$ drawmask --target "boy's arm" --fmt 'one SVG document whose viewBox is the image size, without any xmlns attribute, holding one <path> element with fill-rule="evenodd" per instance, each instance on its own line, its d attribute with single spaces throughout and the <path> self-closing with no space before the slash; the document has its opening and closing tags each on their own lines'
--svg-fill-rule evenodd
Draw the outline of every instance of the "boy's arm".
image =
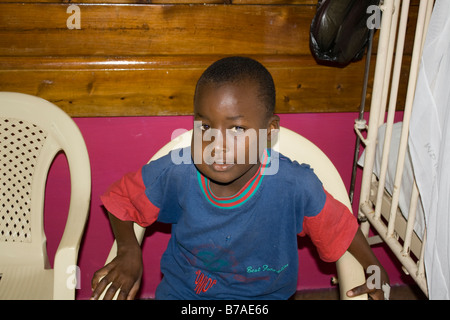
<svg viewBox="0 0 450 320">
<path fill-rule="evenodd" d="M 389 298 L 389 279 L 388 275 L 374 254 L 361 230 L 358 228 L 354 238 L 347 251 L 348 251 L 357 259 L 367 273 L 369 267 L 373 265 L 373 277 L 380 277 L 380 279 L 369 277 L 374 280 L 371 284 L 368 280 L 367 282 L 346 292 L 349 297 L 357 296 L 366 293 L 374 300 L 383 300 Z"/>
<path fill-rule="evenodd" d="M 142 275 L 142 255 L 141 248 L 136 238 L 133 227 L 134 222 L 130 221 L 123 221 L 108 213 L 111 225 L 117 244 L 117 255 L 111 262 L 96 272 L 95 273 L 92 280 L 92 289 L 93 291 L 91 299 L 98 299 L 107 286 L 111 284 L 105 293 L 104 300 L 111 300 L 119 289 L 118 299 L 133 299 L 139 288 Z"/>
</svg>

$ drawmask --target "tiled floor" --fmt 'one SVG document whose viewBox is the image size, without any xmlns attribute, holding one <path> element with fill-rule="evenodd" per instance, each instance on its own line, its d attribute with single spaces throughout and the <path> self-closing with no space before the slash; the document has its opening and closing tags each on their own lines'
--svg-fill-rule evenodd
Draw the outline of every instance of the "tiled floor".
<svg viewBox="0 0 450 320">
<path fill-rule="evenodd" d="M 426 300 L 427 298 L 417 286 L 413 285 L 404 285 L 400 286 L 395 286 L 391 287 L 390 300 Z M 339 293 L 337 288 L 332 288 L 330 289 L 308 290 L 298 292 L 292 299 L 299 300 L 339 300 Z"/>
</svg>

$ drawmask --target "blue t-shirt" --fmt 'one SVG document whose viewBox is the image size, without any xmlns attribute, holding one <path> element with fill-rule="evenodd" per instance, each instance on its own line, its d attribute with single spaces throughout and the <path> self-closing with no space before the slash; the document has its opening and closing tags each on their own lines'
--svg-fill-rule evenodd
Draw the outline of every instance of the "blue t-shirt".
<svg viewBox="0 0 450 320">
<path fill-rule="evenodd" d="M 276 174 L 264 175 L 264 163 L 248 183 L 235 196 L 224 198 L 216 197 L 210 189 L 208 179 L 202 176 L 193 163 L 175 164 L 169 154 L 144 166 L 141 171 L 145 200 L 140 196 L 120 196 L 131 199 L 130 209 L 120 212 L 108 199 L 119 193 L 135 194 L 130 186 L 125 192 L 123 185 L 130 185 L 130 182 L 121 182 L 121 191 L 109 191 L 103 200 L 108 210 L 123 220 L 132 220 L 144 225 L 149 225 L 156 219 L 161 222 L 172 224 L 172 234 L 166 250 L 161 259 L 161 270 L 163 278 L 156 291 L 156 299 L 287 299 L 297 290 L 298 258 L 297 235 L 302 233 L 305 219 L 316 217 L 323 209 L 328 195 L 309 165 L 299 164 L 280 154 L 275 154 L 279 159 L 279 166 Z M 350 240 L 338 250 L 345 252 Z M 135 174 L 133 179 L 138 180 L 139 174 Z M 182 152 L 190 152 L 188 147 Z M 327 233 L 325 229 L 317 233 Z"/>
</svg>

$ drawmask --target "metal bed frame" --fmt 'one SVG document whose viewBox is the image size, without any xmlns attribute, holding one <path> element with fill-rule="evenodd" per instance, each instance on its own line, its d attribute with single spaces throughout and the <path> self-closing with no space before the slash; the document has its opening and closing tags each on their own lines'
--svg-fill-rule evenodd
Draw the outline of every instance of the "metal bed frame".
<svg viewBox="0 0 450 320">
<path fill-rule="evenodd" d="M 371 244 L 378 243 L 384 241 L 392 251 L 403 266 L 403 270 L 412 277 L 424 293 L 428 295 L 427 285 L 424 264 L 424 247 L 426 239 L 426 229 L 424 234 L 419 236 L 414 232 L 414 226 L 418 202 L 420 194 L 414 181 L 408 219 L 404 218 L 398 206 L 401 189 L 401 183 L 407 148 L 409 126 L 422 50 L 428 25 L 433 8 L 434 0 L 420 0 L 417 21 L 408 22 L 409 10 L 411 5 L 409 0 L 385 0 L 379 5 L 383 13 L 380 30 L 369 119 L 368 124 L 363 120 L 359 119 L 355 121 L 355 130 L 359 138 L 365 146 L 365 154 L 358 216 L 361 222 L 361 228 Z M 389 195 L 385 190 L 385 183 L 393 123 L 398 101 L 398 91 L 404 50 L 406 29 L 414 23 L 416 28 L 406 96 L 404 103 L 404 115 L 393 192 Z M 377 141 L 378 130 L 382 124 L 386 124 L 386 131 L 380 173 L 377 178 L 373 172 Z M 376 230 L 377 235 L 369 237 L 370 225 Z M 366 137 L 362 134 L 366 131 Z"/>
</svg>

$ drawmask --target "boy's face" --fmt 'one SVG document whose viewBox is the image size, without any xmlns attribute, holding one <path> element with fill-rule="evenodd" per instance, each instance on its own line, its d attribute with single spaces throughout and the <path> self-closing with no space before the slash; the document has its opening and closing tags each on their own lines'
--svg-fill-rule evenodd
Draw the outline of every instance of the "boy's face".
<svg viewBox="0 0 450 320">
<path fill-rule="evenodd" d="M 191 146 L 195 164 L 200 172 L 214 183 L 225 185 L 233 183 L 243 186 L 258 170 L 260 156 L 264 149 L 259 146 L 260 141 L 266 143 L 270 138 L 270 130 L 279 128 L 279 117 L 274 115 L 268 117 L 266 108 L 258 97 L 257 86 L 253 81 L 242 81 L 234 84 L 211 85 L 207 84 L 198 88 L 194 108 L 194 132 Z"/>
</svg>

